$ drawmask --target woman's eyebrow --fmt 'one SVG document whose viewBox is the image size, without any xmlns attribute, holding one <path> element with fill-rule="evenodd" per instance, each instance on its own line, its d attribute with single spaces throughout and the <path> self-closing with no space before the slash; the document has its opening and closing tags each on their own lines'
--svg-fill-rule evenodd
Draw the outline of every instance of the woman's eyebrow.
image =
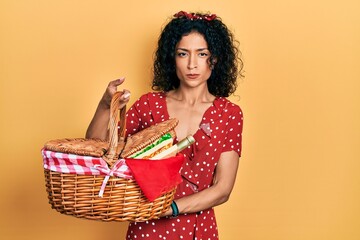
<svg viewBox="0 0 360 240">
<path fill-rule="evenodd" d="M 184 48 L 178 48 L 175 50 L 189 51 L 191 50 Z M 204 51 L 209 49 L 207 48 L 198 48 L 200 49 L 196 49 L 196 51 Z"/>
</svg>

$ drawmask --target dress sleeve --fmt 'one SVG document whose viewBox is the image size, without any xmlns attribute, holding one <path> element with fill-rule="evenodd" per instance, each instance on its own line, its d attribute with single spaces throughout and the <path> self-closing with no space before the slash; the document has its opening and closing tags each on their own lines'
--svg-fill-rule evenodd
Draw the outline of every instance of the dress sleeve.
<svg viewBox="0 0 360 240">
<path fill-rule="evenodd" d="M 151 104 L 149 99 L 150 93 L 148 93 L 143 95 L 137 100 L 134 103 L 127 112 L 126 117 L 126 137 L 134 134 L 144 129 L 145 128 L 150 126 L 153 122 L 152 115 L 150 107 Z"/>
<path fill-rule="evenodd" d="M 126 115 L 126 136 L 128 136 L 132 135 L 141 130 L 141 124 L 142 120 L 141 115 L 140 115 L 142 111 L 146 111 L 144 109 L 144 101 L 146 101 L 146 99 L 144 95 L 143 95 L 133 103 L 133 104 L 127 112 Z"/>
<path fill-rule="evenodd" d="M 223 147 L 223 152 L 231 151 L 233 150 L 238 153 L 239 157 L 241 156 L 242 145 L 242 141 L 243 119 L 243 114 L 241 109 L 236 104 L 235 107 L 231 109 L 231 112 L 228 117 L 227 126 L 225 134 L 225 139 Z"/>
<path fill-rule="evenodd" d="M 140 121 L 138 109 L 137 110 L 138 102 L 140 100 L 137 100 L 131 107 L 127 112 L 126 117 L 126 136 L 132 135 L 138 131 L 140 125 Z"/>
</svg>

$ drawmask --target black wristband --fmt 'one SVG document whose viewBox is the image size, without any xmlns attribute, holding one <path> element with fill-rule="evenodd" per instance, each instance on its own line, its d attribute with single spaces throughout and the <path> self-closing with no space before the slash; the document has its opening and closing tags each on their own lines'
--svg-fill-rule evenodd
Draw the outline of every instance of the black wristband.
<svg viewBox="0 0 360 240">
<path fill-rule="evenodd" d="M 172 213 L 172 217 L 177 217 L 179 214 L 178 206 L 177 205 L 175 201 L 174 200 L 171 204 Z"/>
</svg>

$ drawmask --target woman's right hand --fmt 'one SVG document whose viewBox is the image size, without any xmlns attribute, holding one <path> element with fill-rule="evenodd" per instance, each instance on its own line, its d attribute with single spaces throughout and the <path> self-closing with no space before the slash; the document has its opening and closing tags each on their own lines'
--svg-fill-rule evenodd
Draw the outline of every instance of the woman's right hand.
<svg viewBox="0 0 360 240">
<path fill-rule="evenodd" d="M 99 103 L 93 118 L 87 130 L 86 134 L 86 138 L 94 138 L 106 140 L 108 137 L 108 129 L 110 110 L 111 101 L 114 95 L 117 91 L 117 87 L 124 82 L 125 78 L 120 78 L 109 83 L 104 94 L 103 95 Z M 120 98 L 120 102 L 119 109 L 123 108 L 128 102 L 130 98 L 130 92 L 124 89 L 122 92 L 124 94 Z"/>
<path fill-rule="evenodd" d="M 125 78 L 122 78 L 111 81 L 110 83 L 109 83 L 104 94 L 103 95 L 101 100 L 101 104 L 105 106 L 106 108 L 110 108 L 111 101 L 113 96 L 117 91 L 117 87 L 121 85 L 125 80 Z M 124 107 L 128 102 L 130 98 L 130 91 L 125 89 L 121 92 L 123 92 L 123 94 L 120 99 L 120 103 L 119 107 L 120 109 Z"/>
</svg>

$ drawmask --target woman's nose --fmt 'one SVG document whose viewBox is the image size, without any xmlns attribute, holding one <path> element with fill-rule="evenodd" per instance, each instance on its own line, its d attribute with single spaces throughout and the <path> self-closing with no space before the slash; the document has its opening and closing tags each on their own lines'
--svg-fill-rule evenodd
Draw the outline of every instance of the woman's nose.
<svg viewBox="0 0 360 240">
<path fill-rule="evenodd" d="M 192 69 L 197 68 L 197 61 L 196 56 L 194 56 L 190 55 L 188 65 L 188 69 Z"/>
</svg>

